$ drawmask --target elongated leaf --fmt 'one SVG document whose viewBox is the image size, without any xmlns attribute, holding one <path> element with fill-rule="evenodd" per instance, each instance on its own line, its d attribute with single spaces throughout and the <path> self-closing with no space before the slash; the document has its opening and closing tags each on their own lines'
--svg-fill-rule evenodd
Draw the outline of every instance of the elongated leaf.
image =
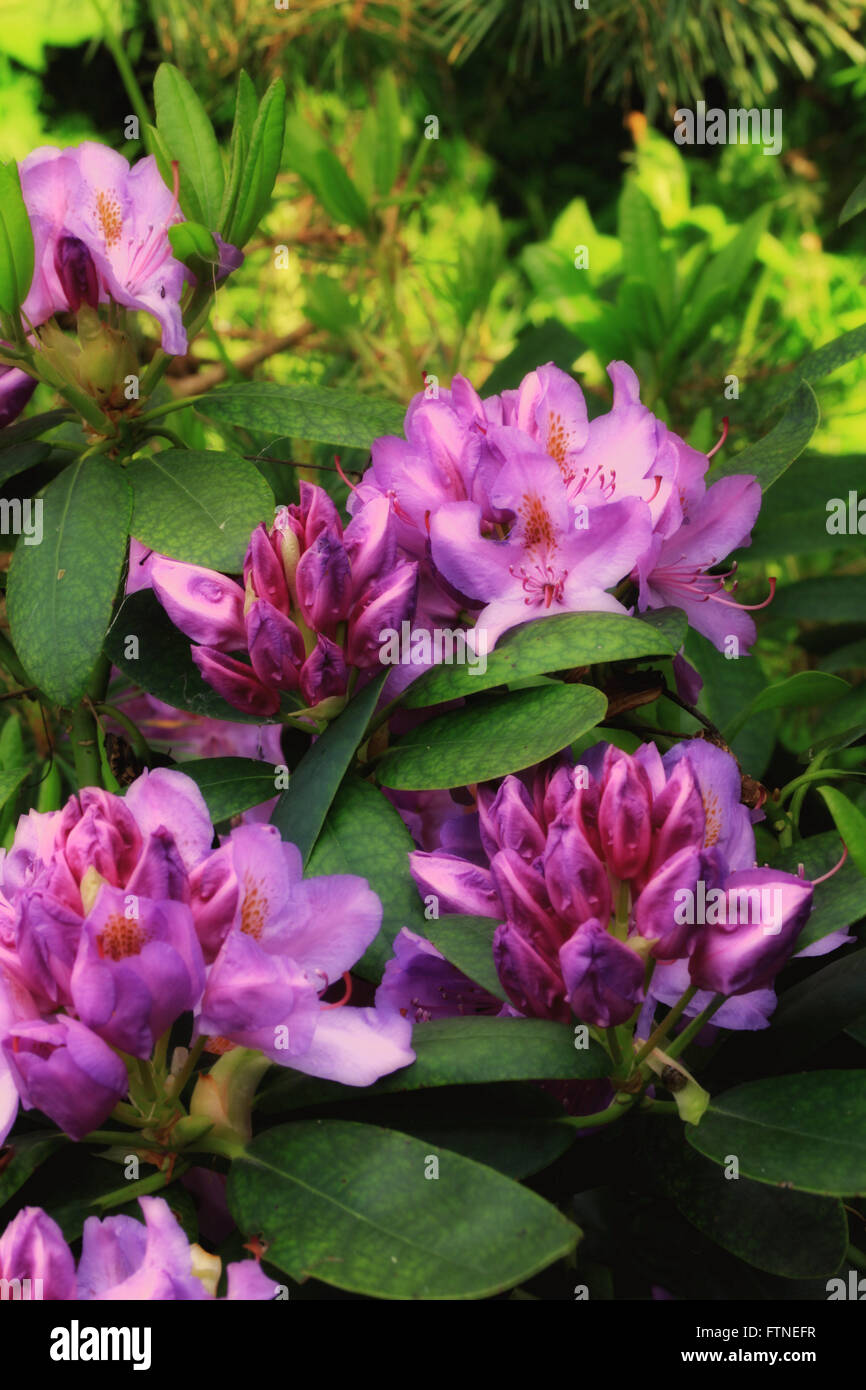
<svg viewBox="0 0 866 1390">
<path fill-rule="evenodd" d="M 404 407 L 337 389 L 245 381 L 213 392 L 197 407 L 203 414 L 259 432 L 349 447 L 368 448 L 374 439 L 382 435 L 402 433 Z"/>
<path fill-rule="evenodd" d="M 376 190 L 380 196 L 385 197 L 390 193 L 399 171 L 401 158 L 400 107 L 396 83 L 391 72 L 385 68 L 381 74 L 377 83 L 376 98 L 377 138 L 373 153 Z"/>
<path fill-rule="evenodd" d="M 271 823 L 277 826 L 283 839 L 298 846 L 306 864 L 341 782 L 363 737 L 387 675 L 383 672 L 353 698 L 340 715 L 315 742 L 292 774 L 289 787 L 282 794 L 271 816 Z"/>
<path fill-rule="evenodd" d="M 576 1045 L 584 1036 L 565 1024 L 530 1018 L 503 1018 L 479 1015 L 439 1019 L 415 1025 L 412 1042 L 417 1061 L 364 1089 L 364 1097 L 458 1085 L 484 1085 L 497 1082 L 541 1079 L 588 1080 L 608 1076 L 611 1064 L 608 1054 L 591 1039 L 586 1047 Z M 333 1082 L 287 1076 L 271 1084 L 260 1097 L 259 1108 L 266 1114 L 308 1105 L 347 1099 L 358 1092 Z"/>
<path fill-rule="evenodd" d="M 232 1165 L 228 1189 L 229 1206 L 243 1234 L 265 1238 L 269 1261 L 297 1280 L 313 1276 L 352 1292 L 393 1299 L 462 1299 L 487 1297 L 523 1280 L 573 1249 L 581 1233 L 544 1200 L 495 1171 L 444 1149 L 439 1155 L 439 1180 L 424 1180 L 430 1164 L 428 1145 L 403 1134 L 366 1125 L 331 1120 L 282 1126 L 257 1137 L 246 1154 Z"/>
<path fill-rule="evenodd" d="M 26 765 L 0 771 L 0 808 L 3 807 L 20 785 L 31 769 Z"/>
<path fill-rule="evenodd" d="M 0 453 L 10 449 L 17 448 L 21 445 L 53 430 L 71 418 L 69 409 L 58 409 L 37 414 L 3 427 L 0 431 Z"/>
<path fill-rule="evenodd" d="M 0 453 L 0 487 L 12 477 L 45 461 L 51 455 L 51 447 L 49 443 L 38 439 L 34 439 L 11 448 L 3 449 Z"/>
<path fill-rule="evenodd" d="M 129 595 L 119 610 L 105 639 L 104 650 L 114 663 L 130 680 L 169 705 L 195 715 L 241 723 L 261 724 L 279 722 L 280 715 L 270 718 L 242 713 L 229 704 L 204 682 L 190 655 L 190 639 L 174 626 L 150 589 Z"/>
<path fill-rule="evenodd" d="M 799 1065 L 866 1012 L 866 948 L 832 960 L 821 969 L 785 992 L 772 1018 L 772 1026 L 767 1038 L 768 1046 L 786 1066 Z"/>
<path fill-rule="evenodd" d="M 409 732 L 389 749 L 377 766 L 377 780 L 387 787 L 415 790 L 464 786 L 518 771 L 560 751 L 603 719 L 607 705 L 603 694 L 590 686 L 550 684 L 476 702 L 470 706 L 438 717 Z"/>
<path fill-rule="evenodd" d="M 687 1140 L 696 1149 L 718 1164 L 725 1164 L 733 1154 L 738 1160 L 740 1174 L 762 1182 L 827 1196 L 853 1196 L 866 1194 L 866 1072 L 829 1071 L 781 1077 L 748 1083 L 715 1097 L 698 1125 L 688 1127 Z"/>
<path fill-rule="evenodd" d="M 760 691 L 724 730 L 729 743 L 753 716 L 771 709 L 805 707 L 831 703 L 843 697 L 851 689 L 847 681 L 820 671 L 806 671 L 797 673 Z"/>
<path fill-rule="evenodd" d="M 356 874 L 366 878 L 383 903 L 383 919 L 380 933 L 353 969 L 365 978 L 379 981 L 386 963 L 393 953 L 391 943 L 403 926 L 424 934 L 427 926 L 418 890 L 409 871 L 408 854 L 414 847 L 410 834 L 399 814 L 381 791 L 365 781 L 349 777 L 340 787 L 328 812 L 307 864 L 307 877 L 336 874 Z"/>
<path fill-rule="evenodd" d="M 796 366 L 774 396 L 771 404 L 775 406 L 787 399 L 795 392 L 803 380 L 813 382 L 827 376 L 840 367 L 866 354 L 866 322 L 844 334 L 804 357 Z"/>
<path fill-rule="evenodd" d="M 842 225 L 866 208 L 866 177 L 857 184 L 857 185 L 847 199 L 839 216 L 838 225 Z"/>
<path fill-rule="evenodd" d="M 172 558 L 230 573 L 240 572 L 251 533 L 259 522 L 272 518 L 274 507 L 273 493 L 253 463 L 230 453 L 171 449 L 132 460 L 127 472 L 134 491 L 133 534 L 149 548 Z"/>
<path fill-rule="evenodd" d="M 69 1142 L 66 1135 L 55 1130 L 33 1133 L 7 1139 L 4 1156 L 6 1160 L 0 1174 L 0 1208 L 4 1205 L 31 1176 L 39 1166 L 65 1143 Z"/>
<path fill-rule="evenodd" d="M 737 1257 L 762 1270 L 793 1280 L 831 1276 L 843 1261 L 848 1241 L 847 1223 L 841 1201 L 769 1186 L 743 1176 L 731 1181 L 717 1165 L 706 1161 L 683 1142 L 683 1134 L 665 1130 L 667 1141 L 658 1168 L 665 1188 L 680 1211 L 698 1230 Z"/>
<path fill-rule="evenodd" d="M 850 854 L 852 860 L 862 875 L 866 875 L 866 816 L 836 787 L 820 786 L 819 791 Z"/>
<path fill-rule="evenodd" d="M 214 236 L 203 224 L 190 221 L 184 221 L 169 228 L 168 235 L 175 258 L 187 265 L 199 260 L 214 265 L 219 264 L 219 253 Z"/>
<path fill-rule="evenodd" d="M 602 613 L 575 613 L 558 615 L 526 623 L 508 631 L 489 655 L 475 657 L 472 664 L 437 666 L 420 677 L 408 688 L 403 703 L 410 708 L 422 707 L 473 694 L 493 686 L 544 673 L 599 663 L 653 655 L 672 656 L 676 650 L 662 633 L 644 622 L 616 614 Z"/>
<path fill-rule="evenodd" d="M 180 764 L 180 771 L 194 779 L 202 792 L 212 820 L 216 823 L 267 801 L 275 795 L 275 778 L 273 766 L 267 762 L 241 757 L 220 757 L 187 761 Z"/>
<path fill-rule="evenodd" d="M 238 75 L 238 83 L 229 157 L 229 171 L 225 186 L 220 214 L 220 232 L 227 234 L 234 217 L 246 162 L 253 128 L 258 111 L 258 103 L 254 85 L 245 70 L 241 69 Z"/>
<path fill-rule="evenodd" d="M 493 960 L 492 949 L 494 933 L 498 924 L 495 918 L 467 916 L 454 914 L 426 922 L 422 933 L 442 954 L 450 963 L 456 966 L 473 981 L 507 1003 L 507 997 L 500 982 Z"/>
<path fill-rule="evenodd" d="M 67 706 L 81 696 L 102 648 L 125 557 L 132 496 L 119 466 L 99 456 L 72 464 L 46 488 L 43 498 L 43 538 L 40 545 L 26 545 L 22 535 L 15 551 L 8 579 L 7 599 L 12 637 L 17 652 L 30 677 L 52 701 Z"/>
<path fill-rule="evenodd" d="M 249 137 L 249 145 L 242 171 L 234 216 L 227 230 L 227 238 L 234 245 L 242 247 L 249 239 L 268 206 L 280 164 L 285 130 L 285 85 L 279 77 L 269 87 L 263 99 Z"/>
<path fill-rule="evenodd" d="M 730 459 L 711 468 L 708 478 L 709 483 L 726 476 L 743 474 L 756 476 L 763 491 L 767 490 L 801 454 L 810 441 L 820 421 L 820 411 L 815 393 L 807 381 L 803 381 L 796 390 L 782 418 L 766 436 Z"/>
<path fill-rule="evenodd" d="M 862 875 L 850 859 L 835 873 L 815 889 L 813 910 L 796 943 L 796 950 L 800 950 L 836 930 L 849 926 L 866 913 Z M 799 865 L 803 864 L 806 877 L 813 880 L 825 874 L 837 864 L 842 855 L 842 847 L 837 833 L 830 831 L 798 841 L 790 847 L 781 850 L 773 861 L 774 866 L 790 873 L 797 873 Z"/>
<path fill-rule="evenodd" d="M 154 80 L 154 97 L 158 129 L 172 158 L 178 160 L 180 172 L 181 206 L 188 217 L 212 230 L 216 228 L 224 187 L 224 176 L 219 149 L 210 120 L 194 89 L 185 77 L 171 64 L 161 63 Z"/>
<path fill-rule="evenodd" d="M 29 218 L 21 192 L 19 175 L 16 164 L 0 164 L 0 310 L 14 319 L 27 295 L 33 278 L 34 260 L 34 243 Z"/>
</svg>

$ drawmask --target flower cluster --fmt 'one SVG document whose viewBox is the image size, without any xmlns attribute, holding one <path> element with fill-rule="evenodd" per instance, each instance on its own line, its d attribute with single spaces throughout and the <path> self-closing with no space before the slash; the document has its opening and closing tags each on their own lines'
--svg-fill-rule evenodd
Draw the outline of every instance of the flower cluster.
<svg viewBox="0 0 866 1390">
<path fill-rule="evenodd" d="M 492 645 L 505 629 L 542 615 L 580 610 L 624 612 L 625 589 L 633 594 L 639 611 L 669 605 L 685 609 L 691 624 L 721 648 L 731 636 L 744 652 L 756 636 L 752 619 L 724 590 L 725 575 L 709 573 L 732 551 L 748 543 L 762 497 L 756 478 L 732 475 L 706 486 L 709 456 L 690 447 L 640 402 L 638 378 L 628 364 L 614 361 L 608 368 L 615 392 L 611 411 L 590 421 L 582 391 L 570 376 L 548 363 L 527 375 L 517 390 L 483 400 L 461 376 L 434 399 L 416 395 L 406 415 L 404 440 L 391 436 L 374 441 L 371 465 L 349 504 L 357 516 L 376 498 L 388 498 L 397 519 L 399 544 L 421 565 L 419 612 L 452 615 L 469 609 Z"/>
<path fill-rule="evenodd" d="M 418 565 L 399 555 L 395 519 L 386 500 L 376 499 L 344 529 L 336 508 L 324 489 L 302 481 L 299 504 L 280 508 L 270 530 L 262 523 L 252 534 L 244 564 L 244 587 L 219 573 L 156 555 L 145 566 L 155 594 L 176 626 L 193 640 L 192 656 L 205 680 L 234 707 L 265 718 L 279 711 L 282 693 L 298 692 L 309 712 L 325 718 L 341 709 L 358 671 L 365 675 L 380 668 L 380 630 L 398 627 L 414 608 Z M 231 652 L 245 652 L 249 662 L 239 661 Z"/>
<path fill-rule="evenodd" d="M 475 818 L 442 816 L 443 840 L 462 839 L 462 850 L 417 850 L 410 855 L 412 873 L 422 893 L 435 895 L 442 912 L 470 912 L 498 920 L 492 946 L 499 979 L 519 1014 L 565 1021 L 572 1017 L 602 1028 L 626 1023 L 644 1006 L 641 1023 L 648 1024 L 658 1000 L 670 1003 L 694 989 L 686 1013 L 698 1014 L 717 993 L 726 997 L 713 1022 L 731 1029 L 763 1027 L 775 1004 L 772 981 L 791 955 L 811 910 L 813 885 L 798 876 L 756 866 L 752 814 L 740 801 L 740 775 L 733 756 L 699 738 L 661 755 L 652 743 L 629 755 L 611 745 L 597 744 L 576 767 L 562 757 L 523 778 L 508 775 L 497 788 L 479 786 Z M 431 1017 L 430 997 L 437 995 L 436 1012 L 493 1011 L 500 1002 L 467 986 L 427 943 L 404 933 L 385 977 L 390 1000 L 417 1018 Z M 835 932 L 807 950 L 822 954 L 850 938 Z"/>
<path fill-rule="evenodd" d="M 201 1301 L 215 1298 L 221 1272 L 221 1260 L 196 1244 L 191 1245 L 164 1198 L 140 1197 L 144 1223 L 129 1216 L 89 1217 L 84 1222 L 81 1252 L 76 1270 L 75 1260 L 58 1224 L 40 1208 L 24 1207 L 0 1235 L 0 1280 L 26 1282 L 28 1295 L 50 1301 Z M 271 1300 L 278 1287 L 265 1276 L 255 1258 L 233 1262 L 226 1267 L 227 1300 Z"/>
<path fill-rule="evenodd" d="M 363 879 L 347 875 L 303 880 L 300 854 L 270 824 L 240 825 L 214 850 L 214 829 L 198 786 L 180 771 L 158 768 L 136 779 L 121 798 L 97 788 L 83 788 L 61 811 L 23 816 L 0 870 L 0 1140 L 9 1132 L 19 1104 L 40 1109 L 77 1140 L 102 1123 L 129 1091 L 137 1059 L 148 1059 L 182 1013 L 194 1012 L 194 1037 L 217 1052 L 237 1046 L 257 1049 L 273 1062 L 361 1086 L 412 1060 L 410 1024 L 386 1008 L 338 1008 L 321 1002 L 321 995 L 355 963 L 379 931 L 382 905 Z"/>
</svg>

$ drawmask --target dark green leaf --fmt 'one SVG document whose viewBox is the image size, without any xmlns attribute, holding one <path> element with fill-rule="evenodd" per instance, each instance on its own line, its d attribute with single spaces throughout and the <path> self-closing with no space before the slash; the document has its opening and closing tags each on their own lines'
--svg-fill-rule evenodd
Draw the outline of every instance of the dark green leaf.
<svg viewBox="0 0 866 1390">
<path fill-rule="evenodd" d="M 244 757 L 218 757 L 184 762 L 179 765 L 179 769 L 194 780 L 202 792 L 213 822 L 217 823 L 265 802 L 275 796 L 275 779 L 273 766 L 266 762 Z"/>
<path fill-rule="evenodd" d="M 799 1065 L 866 1012 L 866 950 L 858 950 L 834 960 L 784 993 L 774 1014 L 768 1042 L 775 1054 L 788 1066 Z"/>
<path fill-rule="evenodd" d="M 285 84 L 279 77 L 269 87 L 263 99 L 249 137 L 249 145 L 242 171 L 235 212 L 227 228 L 226 237 L 231 244 L 242 248 L 249 239 L 267 209 L 280 165 L 285 131 Z"/>
<path fill-rule="evenodd" d="M 12 477 L 45 461 L 51 455 L 51 447 L 49 443 L 39 440 L 32 440 L 4 450 L 0 454 L 0 487 Z"/>
<path fill-rule="evenodd" d="M 813 382 L 830 374 L 840 367 L 866 354 L 866 323 L 851 330 L 811 353 L 801 360 L 773 398 L 772 404 L 777 405 L 793 394 L 803 380 Z"/>
<path fill-rule="evenodd" d="M 170 620 L 152 591 L 148 589 L 127 596 L 105 639 L 104 650 L 116 666 L 135 684 L 169 705 L 192 714 L 239 723 L 257 724 L 279 722 L 279 716 L 269 719 L 241 712 L 222 699 L 202 678 L 190 655 L 190 640 Z M 127 656 L 128 640 L 131 636 L 138 640 L 138 657 Z"/>
<path fill-rule="evenodd" d="M 356 874 L 366 878 L 383 903 L 383 920 L 380 933 L 353 969 L 363 977 L 378 981 L 381 977 L 385 963 L 392 955 L 391 943 L 403 926 L 425 935 L 427 927 L 418 890 L 409 871 L 408 854 L 414 847 L 410 834 L 398 813 L 380 790 L 357 778 L 346 778 L 333 800 L 307 864 L 307 877 L 337 874 Z"/>
<path fill-rule="evenodd" d="M 493 1170 L 444 1149 L 439 1155 L 439 1179 L 426 1180 L 430 1151 L 423 1141 L 372 1126 L 330 1120 L 281 1126 L 257 1137 L 246 1154 L 232 1164 L 228 1189 L 229 1207 L 244 1235 L 261 1235 L 268 1244 L 268 1261 L 298 1280 L 312 1276 L 356 1293 L 391 1299 L 458 1299 L 487 1297 L 521 1281 L 572 1250 L 581 1232 L 541 1198 Z"/>
<path fill-rule="evenodd" d="M 34 245 L 30 222 L 21 192 L 19 173 L 16 164 L 0 164 L 0 310 L 14 319 L 30 289 L 34 267 Z"/>
<path fill-rule="evenodd" d="M 384 671 L 357 694 L 312 746 L 292 774 L 289 787 L 282 794 L 271 816 L 271 823 L 277 826 L 283 839 L 298 846 L 306 864 L 341 782 L 363 737 L 387 675 Z"/>
<path fill-rule="evenodd" d="M 235 111 L 230 144 L 228 177 L 226 181 L 220 213 L 220 231 L 227 235 L 236 211 L 238 197 L 248 154 L 250 141 L 258 110 L 258 103 L 254 85 L 245 70 L 241 69 L 238 76 Z"/>
<path fill-rule="evenodd" d="M 813 910 L 795 945 L 798 950 L 843 927 L 849 926 L 866 913 L 862 876 L 849 859 L 832 877 L 816 887 Z M 803 864 L 806 877 L 813 880 L 825 874 L 838 863 L 843 853 L 839 838 L 832 830 L 800 841 L 789 847 L 781 850 L 773 861 L 774 866 L 790 873 L 797 873 L 799 864 Z"/>
<path fill-rule="evenodd" d="M 714 1098 L 698 1126 L 688 1126 L 687 1142 L 714 1162 L 724 1165 L 730 1156 L 737 1157 L 741 1174 L 767 1184 L 790 1187 L 824 1196 L 853 1196 L 866 1194 L 866 1072 L 829 1071 L 780 1077 L 747 1083 Z"/>
<path fill-rule="evenodd" d="M 866 179 L 862 179 L 857 185 L 847 199 L 839 216 L 838 225 L 842 225 L 866 208 Z"/>
<path fill-rule="evenodd" d="M 172 449 L 133 459 L 127 471 L 134 492 L 133 533 L 147 547 L 175 559 L 231 573 L 240 571 L 251 534 L 259 522 L 271 518 L 275 504 L 270 488 L 253 463 L 231 453 Z"/>
<path fill-rule="evenodd" d="M 62 1144 L 69 1142 L 66 1135 L 55 1130 L 28 1134 L 18 1137 L 10 1136 L 6 1142 L 4 1156 L 7 1160 L 0 1172 L 0 1208 L 17 1192 L 42 1163 L 52 1155 Z"/>
<path fill-rule="evenodd" d="M 376 437 L 402 433 L 404 408 L 390 402 L 373 399 L 342 390 L 321 387 L 255 382 L 243 382 L 213 392 L 197 407 L 202 413 L 226 422 L 264 433 L 350 447 L 368 448 Z"/>
<path fill-rule="evenodd" d="M 821 785 L 818 790 L 828 808 L 841 837 L 848 849 L 853 862 L 862 875 L 866 876 L 866 816 L 837 788 Z"/>
<path fill-rule="evenodd" d="M 37 414 L 3 427 L 0 431 L 0 452 L 15 448 L 24 443 L 53 430 L 70 419 L 69 410 L 58 409 Z"/>
<path fill-rule="evenodd" d="M 599 663 L 653 655 L 673 655 L 676 650 L 662 633 L 644 622 L 618 614 L 600 613 L 575 613 L 558 615 L 525 623 L 507 631 L 487 658 L 484 670 L 479 655 L 474 664 L 441 665 L 419 677 L 408 689 L 403 702 L 409 708 L 422 707 L 473 694 L 493 686 L 540 674 Z"/>
<path fill-rule="evenodd" d="M 536 368 L 539 363 L 551 361 L 563 371 L 569 372 L 573 364 L 584 349 L 584 345 L 574 333 L 552 318 L 537 326 L 530 326 L 521 333 L 516 345 L 508 355 L 497 363 L 481 388 L 485 397 L 510 389 L 518 387 L 522 379 Z"/>
<path fill-rule="evenodd" d="M 444 714 L 414 729 L 389 748 L 377 767 L 377 780 L 387 787 L 415 790 L 464 786 L 521 770 L 560 751 L 603 719 L 608 702 L 600 691 L 585 685 L 545 685 L 475 702 L 468 707 Z"/>
<path fill-rule="evenodd" d="M 473 981 L 498 998 L 507 1001 L 493 961 L 492 948 L 494 931 L 499 924 L 496 918 L 449 915 L 439 919 L 426 921 L 421 932 L 441 953 L 447 961 L 456 966 Z"/>
<path fill-rule="evenodd" d="M 807 446 L 819 424 L 820 412 L 816 396 L 808 382 L 804 380 L 798 387 L 782 418 L 768 434 L 730 459 L 711 468 L 708 477 L 709 484 L 728 475 L 755 475 L 763 491 L 767 490 L 799 456 Z"/>
<path fill-rule="evenodd" d="M 738 713 L 725 730 L 725 736 L 729 743 L 754 715 L 777 708 L 808 707 L 831 703 L 841 698 L 850 690 L 849 684 L 840 678 L 824 672 L 811 670 L 797 673 L 762 690 Z"/>
<path fill-rule="evenodd" d="M 866 576 L 852 574 L 805 579 L 783 586 L 778 590 L 771 609 L 772 620 L 836 622 L 861 622 L 866 608 Z"/>
<path fill-rule="evenodd" d="M 224 174 L 219 149 L 209 117 L 191 84 L 172 64 L 162 63 L 157 70 L 153 86 L 158 130 L 172 158 L 178 161 L 180 173 L 181 205 L 185 214 L 193 221 L 202 223 L 211 230 L 217 227 L 224 186 Z"/>
<path fill-rule="evenodd" d="M 69 705 L 81 696 L 102 648 L 124 561 L 131 508 L 131 494 L 119 465 L 98 456 L 74 463 L 49 484 L 43 495 L 43 537 L 41 545 L 25 545 L 23 536 L 16 547 L 9 575 L 7 594 L 11 632 L 17 654 L 32 679 L 56 704 Z"/>
<path fill-rule="evenodd" d="M 682 1134 L 671 1135 L 671 1149 L 660 1168 L 663 1185 L 682 1214 L 707 1237 L 754 1267 L 792 1280 L 831 1276 L 843 1261 L 848 1241 L 847 1221 L 840 1201 L 772 1187 L 742 1176 L 735 1180 L 727 1179 L 722 1169 L 708 1162 L 683 1143 Z"/>
</svg>

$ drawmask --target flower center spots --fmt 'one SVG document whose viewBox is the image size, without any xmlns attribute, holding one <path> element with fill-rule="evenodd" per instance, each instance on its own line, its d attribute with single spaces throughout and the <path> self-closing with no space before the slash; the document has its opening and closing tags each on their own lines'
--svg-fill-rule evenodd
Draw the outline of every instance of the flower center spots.
<svg viewBox="0 0 866 1390">
<path fill-rule="evenodd" d="M 555 414 L 551 412 L 548 416 L 547 452 L 557 463 L 565 481 L 569 482 L 574 475 L 573 471 L 567 467 L 566 460 L 569 442 L 569 436 L 559 413 Z"/>
<path fill-rule="evenodd" d="M 108 919 L 103 930 L 97 937 L 97 948 L 101 958 L 108 957 L 115 961 L 140 954 L 146 938 L 137 920 L 127 918 L 121 914 L 113 914 Z"/>
<path fill-rule="evenodd" d="M 122 219 L 120 205 L 115 197 L 108 193 L 100 192 L 96 195 L 97 216 L 107 247 L 111 247 L 120 240 L 122 232 Z"/>
<path fill-rule="evenodd" d="M 721 833 L 721 813 L 718 798 L 714 792 L 708 792 L 702 797 L 705 814 L 705 845 L 708 849 L 717 843 Z"/>
<path fill-rule="evenodd" d="M 528 493 L 523 496 L 519 511 L 523 525 L 523 538 L 525 547 L 530 550 L 540 546 L 545 546 L 551 549 L 557 548 L 557 542 L 555 537 L 553 523 L 541 497 L 534 493 Z"/>
<path fill-rule="evenodd" d="M 253 879 L 251 875 L 247 874 L 244 880 L 244 897 L 241 913 L 241 931 L 257 940 L 261 937 L 265 921 L 267 908 L 267 900 L 259 884 Z"/>
</svg>

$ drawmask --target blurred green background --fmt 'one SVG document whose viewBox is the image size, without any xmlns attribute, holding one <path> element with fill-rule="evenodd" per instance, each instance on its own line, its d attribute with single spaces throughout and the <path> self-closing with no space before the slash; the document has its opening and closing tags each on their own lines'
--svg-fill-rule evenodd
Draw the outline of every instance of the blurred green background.
<svg viewBox="0 0 866 1390">
<path fill-rule="evenodd" d="M 68 144 L 93 136 L 121 148 L 132 159 L 144 152 L 138 142 L 123 139 L 127 116 L 149 105 L 153 74 L 162 59 L 185 72 L 225 135 L 231 122 L 237 73 L 242 66 L 261 93 L 275 75 L 285 77 L 291 100 L 282 169 L 271 208 L 243 266 L 221 292 L 209 330 L 172 366 L 171 389 L 190 392 L 253 372 L 277 380 L 346 386 L 407 402 L 429 375 L 443 387 L 463 371 L 485 395 L 517 384 L 537 363 L 553 360 L 580 378 L 594 414 L 610 403 L 605 365 L 623 357 L 637 369 L 645 402 L 698 448 L 717 439 L 726 415 L 732 428 L 722 458 L 758 439 L 776 419 L 799 362 L 866 319 L 864 216 L 839 221 L 846 201 L 866 173 L 866 52 L 863 2 L 594 0 L 584 9 L 568 0 L 85 0 L 59 9 L 50 0 L 0 0 L 0 156 L 19 158 L 41 143 Z M 828 535 L 826 502 L 859 487 L 866 497 L 866 372 L 855 331 L 849 361 L 815 381 L 823 420 L 808 449 L 771 490 L 749 551 L 742 553 L 743 594 L 763 598 L 769 573 L 781 580 L 777 602 L 759 614 L 762 639 L 756 660 L 731 680 L 724 659 L 704 653 L 707 706 L 719 716 L 748 697 L 752 686 L 819 665 L 861 683 L 866 666 L 866 537 Z M 680 147 L 673 140 L 674 110 L 700 100 L 721 107 L 778 107 L 783 117 L 783 147 L 777 158 L 765 155 L 760 144 Z M 759 777 L 771 756 L 773 720 L 788 757 L 841 725 L 866 728 L 863 685 L 846 698 L 850 707 L 771 717 L 763 733 L 756 720 L 745 753 Z M 328 449 L 282 442 L 272 453 L 323 470 L 315 475 L 343 498 Z M 201 442 L 202 425 L 178 416 L 189 443 Z M 363 456 L 342 459 L 356 473 L 366 464 Z M 275 469 L 278 489 L 296 474 Z"/>
</svg>

